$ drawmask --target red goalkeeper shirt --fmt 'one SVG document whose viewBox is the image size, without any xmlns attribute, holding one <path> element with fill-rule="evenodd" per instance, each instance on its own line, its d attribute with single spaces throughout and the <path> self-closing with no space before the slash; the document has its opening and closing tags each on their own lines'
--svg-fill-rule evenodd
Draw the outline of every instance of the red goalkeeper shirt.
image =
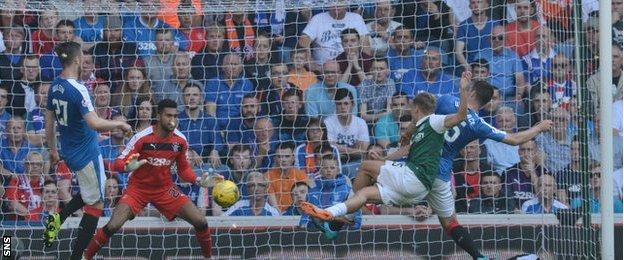
<svg viewBox="0 0 624 260">
<path fill-rule="evenodd" d="M 130 174 L 128 185 L 139 188 L 152 189 L 168 188 L 174 185 L 171 175 L 171 167 L 175 161 L 177 165 L 177 171 L 180 178 L 187 182 L 194 183 L 197 178 L 191 167 L 186 155 L 188 148 L 188 144 L 185 136 L 177 129 L 166 137 L 162 139 L 154 130 L 154 126 L 151 126 L 133 136 L 122 153 L 114 162 L 112 166 L 113 170 L 120 172 L 124 171 L 125 163 L 128 157 L 136 153 L 140 154 L 138 160 L 146 159 L 147 163 L 143 165 Z"/>
</svg>

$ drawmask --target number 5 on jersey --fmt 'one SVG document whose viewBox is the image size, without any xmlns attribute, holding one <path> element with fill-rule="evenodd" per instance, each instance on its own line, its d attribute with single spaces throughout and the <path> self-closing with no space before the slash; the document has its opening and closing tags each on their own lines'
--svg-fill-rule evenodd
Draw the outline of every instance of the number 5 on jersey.
<svg viewBox="0 0 624 260">
<path fill-rule="evenodd" d="M 55 107 L 55 111 L 57 120 L 60 125 L 67 126 L 67 101 L 60 100 L 56 99 L 53 99 L 52 102 Z"/>
</svg>

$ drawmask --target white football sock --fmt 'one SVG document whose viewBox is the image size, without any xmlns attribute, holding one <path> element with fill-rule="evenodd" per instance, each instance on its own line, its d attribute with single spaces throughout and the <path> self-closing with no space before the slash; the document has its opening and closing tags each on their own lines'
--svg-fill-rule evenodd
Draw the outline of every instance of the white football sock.
<svg viewBox="0 0 624 260">
<path fill-rule="evenodd" d="M 325 209 L 331 213 L 333 217 L 338 217 L 347 214 L 347 208 L 345 203 L 339 203 Z"/>
</svg>

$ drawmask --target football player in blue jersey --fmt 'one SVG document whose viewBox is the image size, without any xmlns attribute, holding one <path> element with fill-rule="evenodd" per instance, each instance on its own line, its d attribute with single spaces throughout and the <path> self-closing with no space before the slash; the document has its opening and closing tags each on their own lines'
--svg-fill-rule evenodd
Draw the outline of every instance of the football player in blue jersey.
<svg viewBox="0 0 624 260">
<path fill-rule="evenodd" d="M 440 160 L 438 176 L 434 182 L 427 198 L 429 205 L 437 215 L 443 228 L 461 248 L 467 252 L 475 259 L 487 259 L 476 247 L 466 228 L 460 225 L 455 214 L 454 201 L 450 179 L 453 161 L 461 149 L 474 140 L 482 140 L 490 139 L 512 145 L 518 145 L 534 138 L 537 134 L 549 130 L 553 121 L 545 120 L 525 131 L 514 133 L 505 133 L 491 126 L 478 116 L 478 111 L 489 102 L 493 94 L 494 86 L 484 81 L 474 81 L 471 88 L 471 92 L 468 101 L 468 115 L 464 121 L 446 131 L 444 135 L 444 143 Z M 371 161 L 363 161 L 360 170 L 353 183 L 353 190 L 357 191 L 372 184 L 379 174 L 379 162 Z M 451 95 L 443 95 L 437 99 L 435 114 L 446 115 L 456 113 L 459 106 L 459 99 Z M 401 137 L 401 146 L 409 145 L 409 139 L 415 129 L 411 129 Z M 377 156 L 383 161 L 394 156 L 390 155 L 385 157 Z"/>
<path fill-rule="evenodd" d="M 46 229 L 44 233 L 45 245 L 50 246 L 58 234 L 61 225 L 66 218 L 81 207 L 84 213 L 80 223 L 70 259 L 81 259 L 82 253 L 93 236 L 99 218 L 102 214 L 105 177 L 103 161 L 98 144 L 97 131 L 109 131 L 115 129 L 119 129 L 127 133 L 131 133 L 131 127 L 123 121 L 110 121 L 99 118 L 94 110 L 87 88 L 76 81 L 81 69 L 82 55 L 80 44 L 73 42 L 66 42 L 58 44 L 55 50 L 63 67 L 62 73 L 52 82 L 48 96 L 45 126 L 45 130 L 51 165 L 56 165 L 62 158 L 70 169 L 75 175 L 80 189 L 80 195 L 73 198 L 63 209 L 60 213 L 51 214 L 46 221 Z M 57 130 L 60 144 L 57 148 Z"/>
</svg>

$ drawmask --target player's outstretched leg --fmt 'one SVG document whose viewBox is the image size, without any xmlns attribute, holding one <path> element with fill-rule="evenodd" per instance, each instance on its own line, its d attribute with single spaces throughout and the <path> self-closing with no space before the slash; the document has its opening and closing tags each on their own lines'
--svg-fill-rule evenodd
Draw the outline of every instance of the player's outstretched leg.
<svg viewBox="0 0 624 260">
<path fill-rule="evenodd" d="M 194 227 L 196 234 L 197 241 L 201 248 L 203 256 L 210 259 L 212 252 L 212 243 L 210 230 L 204 214 L 189 200 L 182 206 L 176 215 L 186 221 Z"/>
<path fill-rule="evenodd" d="M 300 209 L 312 217 L 325 221 L 331 221 L 338 217 L 354 212 L 361 208 L 366 202 L 378 203 L 382 201 L 378 186 L 368 186 L 355 193 L 355 195 L 343 203 L 339 203 L 325 209 L 321 209 L 308 202 L 300 201 L 299 204 Z"/>
<path fill-rule="evenodd" d="M 84 259 L 92 259 L 99 250 L 106 244 L 107 244 L 110 237 L 120 229 L 126 221 L 134 217 L 134 215 L 130 207 L 127 204 L 121 203 L 116 206 L 108 223 L 103 227 L 97 230 L 95 234 L 84 251 L 83 255 Z"/>
<path fill-rule="evenodd" d="M 72 253 L 70 259 L 73 260 L 79 260 L 82 258 L 82 254 L 87 246 L 89 241 L 91 240 L 95 231 L 96 230 L 99 218 L 102 214 L 103 208 L 103 202 L 96 202 L 95 204 L 89 205 L 85 205 L 83 208 L 84 213 L 80 223 L 78 229 L 74 245 L 73 244 Z"/>
<path fill-rule="evenodd" d="M 366 160 L 361 163 L 360 167 L 353 183 L 353 187 L 354 193 L 364 188 L 372 185 L 375 183 L 380 172 L 380 168 L 386 163 L 384 161 L 370 160 Z"/>
<path fill-rule="evenodd" d="M 43 234 L 44 236 L 44 243 L 47 247 L 51 246 L 56 239 L 60 231 L 60 227 L 69 216 L 84 206 L 85 204 L 80 195 L 74 195 L 66 206 L 62 209 L 60 213 L 56 213 L 49 215 L 46 221 L 45 230 Z"/>
<path fill-rule="evenodd" d="M 489 259 L 482 254 L 477 248 L 474 242 L 467 229 L 459 224 L 455 213 L 451 217 L 439 217 L 439 220 L 443 228 L 453 239 L 458 246 L 459 246 L 475 259 Z"/>
</svg>

